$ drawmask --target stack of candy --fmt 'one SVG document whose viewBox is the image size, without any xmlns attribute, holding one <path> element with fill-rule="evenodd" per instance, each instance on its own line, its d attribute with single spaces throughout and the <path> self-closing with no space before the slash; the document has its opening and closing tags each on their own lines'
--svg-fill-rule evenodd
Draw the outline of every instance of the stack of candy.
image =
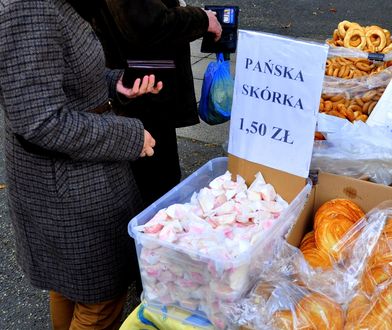
<svg viewBox="0 0 392 330">
<path fill-rule="evenodd" d="M 219 311 L 219 302 L 236 300 L 249 287 L 249 275 L 255 265 L 251 252 L 264 240 L 270 228 L 275 225 L 283 210 L 288 207 L 288 203 L 279 196 L 271 184 L 266 183 L 262 175 L 258 173 L 254 181 L 248 188 L 243 177 L 237 176 L 237 181 L 232 181 L 232 175 L 229 171 L 211 181 L 208 186 L 194 193 L 189 203 L 175 204 L 158 211 L 152 219 L 143 225 L 134 228 L 140 233 L 138 239 L 142 246 L 139 255 L 139 263 L 143 284 L 145 298 L 149 301 L 154 301 L 167 305 L 175 304 L 188 310 L 199 310 L 211 316 L 211 311 Z M 215 321 L 219 323 L 218 315 Z"/>
</svg>

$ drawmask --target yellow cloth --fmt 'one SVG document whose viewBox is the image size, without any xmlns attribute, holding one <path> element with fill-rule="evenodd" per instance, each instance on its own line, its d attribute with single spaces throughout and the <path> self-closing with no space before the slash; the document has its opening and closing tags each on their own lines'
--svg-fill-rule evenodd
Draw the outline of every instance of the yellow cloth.
<svg viewBox="0 0 392 330">
<path fill-rule="evenodd" d="M 160 312 L 156 312 L 146 307 L 145 303 L 141 303 L 127 318 L 123 323 L 119 330 L 197 330 L 214 330 L 214 328 L 210 322 L 206 319 L 201 317 L 172 307 L 168 307 L 164 310 Z"/>
</svg>

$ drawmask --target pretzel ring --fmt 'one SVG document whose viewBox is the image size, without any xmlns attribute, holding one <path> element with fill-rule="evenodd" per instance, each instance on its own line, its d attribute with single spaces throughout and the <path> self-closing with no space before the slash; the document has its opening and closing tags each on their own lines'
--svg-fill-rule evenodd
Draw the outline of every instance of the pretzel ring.
<svg viewBox="0 0 392 330">
<path fill-rule="evenodd" d="M 339 35 L 343 38 L 345 37 L 346 33 L 346 32 L 349 28 L 351 24 L 352 23 L 346 20 L 343 21 L 338 24 L 338 29 Z"/>
<path fill-rule="evenodd" d="M 366 38 L 365 33 L 362 28 L 353 27 L 348 29 L 344 38 L 344 47 L 349 48 L 354 48 L 363 49 L 366 45 Z M 357 40 L 355 39 L 359 37 L 360 38 L 360 42 L 357 46 L 353 46 L 352 41 L 352 39 Z"/>
<path fill-rule="evenodd" d="M 333 37 L 332 40 L 335 41 L 339 40 L 340 39 L 340 35 L 338 29 L 335 29 L 333 33 Z"/>
<path fill-rule="evenodd" d="M 391 35 L 390 31 L 386 29 L 383 29 L 383 31 L 385 34 L 387 40 L 390 39 Z"/>
<path fill-rule="evenodd" d="M 378 52 L 382 50 L 383 50 L 386 45 L 386 38 L 385 33 L 383 30 L 376 28 L 372 28 L 367 31 L 365 35 L 366 39 L 366 42 L 370 51 L 374 52 Z"/>
<path fill-rule="evenodd" d="M 344 20 L 338 24 L 338 31 L 340 36 L 344 39 L 344 38 L 346 34 L 348 29 L 353 27 L 360 28 L 360 26 L 359 24 L 350 22 L 346 20 Z"/>
<path fill-rule="evenodd" d="M 386 54 L 390 52 L 392 49 L 392 43 L 386 47 L 382 50 L 382 53 Z"/>
<path fill-rule="evenodd" d="M 352 39 L 351 37 L 350 43 L 352 47 L 357 47 L 359 46 L 361 42 L 361 38 L 359 36 L 355 35 L 355 37 L 354 35 Z"/>
<path fill-rule="evenodd" d="M 379 36 L 373 35 L 371 36 L 370 37 L 370 44 L 376 47 L 378 47 L 381 43 L 381 38 L 377 37 Z"/>
</svg>

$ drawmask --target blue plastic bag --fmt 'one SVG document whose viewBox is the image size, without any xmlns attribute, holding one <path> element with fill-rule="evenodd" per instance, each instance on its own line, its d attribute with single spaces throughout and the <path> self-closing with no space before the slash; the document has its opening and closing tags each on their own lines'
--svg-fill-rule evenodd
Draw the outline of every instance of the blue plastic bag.
<svg viewBox="0 0 392 330">
<path fill-rule="evenodd" d="M 205 122 L 210 125 L 214 125 L 224 123 L 230 119 L 234 86 L 234 80 L 230 73 L 230 60 L 225 61 L 222 53 L 218 53 L 216 62 L 209 63 L 205 72 L 203 82 L 200 101 L 199 104 L 199 117 Z"/>
</svg>

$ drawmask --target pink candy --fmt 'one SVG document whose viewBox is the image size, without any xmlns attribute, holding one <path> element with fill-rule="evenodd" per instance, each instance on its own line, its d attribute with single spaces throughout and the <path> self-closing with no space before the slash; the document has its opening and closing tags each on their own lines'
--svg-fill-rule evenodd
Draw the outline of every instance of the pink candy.
<svg viewBox="0 0 392 330">
<path fill-rule="evenodd" d="M 139 260 L 140 268 L 148 299 L 154 299 L 163 303 L 178 303 L 185 308 L 207 310 L 210 315 L 219 316 L 219 302 L 236 300 L 248 283 L 251 264 L 241 261 L 242 255 L 258 244 L 266 231 L 273 227 L 281 213 L 288 205 L 275 191 L 274 187 L 266 182 L 260 173 L 248 189 L 244 179 L 238 176 L 236 182 L 231 180 L 231 175 L 228 171 L 223 175 L 216 178 L 209 185 L 193 195 L 189 203 L 175 204 L 161 210 L 146 224 L 136 229 L 145 233 L 142 237 L 151 237 L 150 241 L 159 243 L 146 245 L 141 238 L 142 249 Z M 225 324 L 216 318 L 213 323 L 219 327 Z"/>
</svg>

